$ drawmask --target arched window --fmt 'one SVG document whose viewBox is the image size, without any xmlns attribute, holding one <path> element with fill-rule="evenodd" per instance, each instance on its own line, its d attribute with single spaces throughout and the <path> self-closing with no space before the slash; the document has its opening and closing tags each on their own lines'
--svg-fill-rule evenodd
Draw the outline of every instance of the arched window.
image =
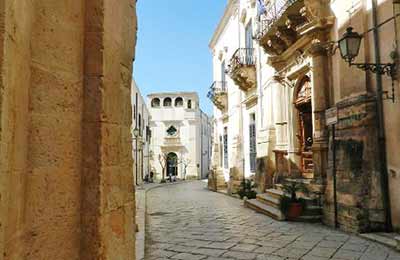
<svg viewBox="0 0 400 260">
<path fill-rule="evenodd" d="M 183 105 L 183 99 L 181 97 L 177 97 L 175 100 L 175 107 L 182 107 Z"/>
<path fill-rule="evenodd" d="M 172 105 L 172 99 L 168 97 L 164 99 L 163 104 L 164 107 L 171 107 Z"/>
<path fill-rule="evenodd" d="M 192 100 L 188 100 L 187 107 L 189 109 L 193 108 L 192 107 Z"/>
<path fill-rule="evenodd" d="M 160 99 L 159 98 L 155 98 L 153 99 L 152 99 L 151 103 L 151 107 L 160 107 Z"/>
</svg>

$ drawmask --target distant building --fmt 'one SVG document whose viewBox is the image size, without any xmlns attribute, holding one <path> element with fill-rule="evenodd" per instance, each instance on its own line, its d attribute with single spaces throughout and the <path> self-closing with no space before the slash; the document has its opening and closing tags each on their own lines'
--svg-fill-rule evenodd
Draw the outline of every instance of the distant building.
<svg viewBox="0 0 400 260">
<path fill-rule="evenodd" d="M 150 134 L 149 122 L 150 124 L 150 115 L 146 104 L 144 99 L 141 94 L 137 85 L 134 79 L 132 81 L 131 97 L 132 95 L 132 133 L 134 133 L 134 129 L 137 129 L 137 137 L 133 134 L 133 151 L 132 151 L 134 162 L 133 166 L 135 183 L 137 184 L 141 184 L 146 176 L 150 173 L 150 156 L 149 152 Z"/>
<path fill-rule="evenodd" d="M 210 168 L 211 148 L 211 124 L 208 116 L 199 109 L 199 98 L 196 92 L 175 92 L 173 93 L 156 93 L 148 95 L 148 105 L 151 118 L 150 129 L 152 134 L 150 147 L 152 171 L 154 172 L 156 179 L 163 179 L 163 171 L 166 179 L 170 174 L 176 176 L 181 179 L 200 179 L 206 177 Z"/>
</svg>

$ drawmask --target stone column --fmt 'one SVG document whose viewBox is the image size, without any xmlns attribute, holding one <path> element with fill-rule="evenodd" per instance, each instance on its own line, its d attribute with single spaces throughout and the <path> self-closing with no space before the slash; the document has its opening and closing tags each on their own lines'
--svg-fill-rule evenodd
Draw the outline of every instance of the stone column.
<svg viewBox="0 0 400 260">
<path fill-rule="evenodd" d="M 329 84 L 328 77 L 328 58 L 326 49 L 319 43 L 314 43 L 308 51 L 312 58 L 312 98 L 314 138 L 312 150 L 313 152 L 314 174 L 314 181 L 319 184 L 322 184 L 325 176 L 328 162 L 328 132 L 325 123 L 325 111 L 328 105 L 328 88 Z"/>
<path fill-rule="evenodd" d="M 136 39 L 136 19 L 135 0 L 83 0 L 65 1 L 43 0 L 0 0 L 0 259 L 58 259 L 121 259 L 134 260 L 135 230 L 134 225 L 135 209 L 133 183 L 130 127 L 131 121 L 130 87 L 132 74 L 132 62 Z"/>
</svg>

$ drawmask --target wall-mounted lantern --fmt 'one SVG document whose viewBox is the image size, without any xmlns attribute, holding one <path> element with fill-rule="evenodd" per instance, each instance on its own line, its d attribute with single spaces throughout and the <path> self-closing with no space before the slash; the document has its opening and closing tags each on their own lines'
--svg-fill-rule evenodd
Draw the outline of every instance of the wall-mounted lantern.
<svg viewBox="0 0 400 260">
<path fill-rule="evenodd" d="M 396 65 L 397 54 L 394 52 L 391 53 L 391 59 L 395 62 L 389 63 L 352 63 L 358 55 L 360 49 L 361 41 L 363 37 L 360 33 L 354 32 L 352 27 L 348 27 L 342 37 L 338 42 L 338 47 L 340 51 L 341 57 L 351 66 L 355 66 L 360 69 L 366 71 L 371 71 L 371 72 L 383 75 L 385 74 L 392 78 L 392 91 L 395 92 L 393 87 L 396 76 L 397 64 Z M 391 97 L 388 97 L 394 101 L 394 92 Z M 385 95 L 388 95 L 387 91 Z"/>
</svg>

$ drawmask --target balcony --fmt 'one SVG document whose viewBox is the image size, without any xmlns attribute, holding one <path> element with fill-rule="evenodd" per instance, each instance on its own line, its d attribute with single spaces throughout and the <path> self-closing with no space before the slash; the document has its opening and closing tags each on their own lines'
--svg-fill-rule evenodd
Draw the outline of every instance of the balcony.
<svg viewBox="0 0 400 260">
<path fill-rule="evenodd" d="M 211 86 L 207 96 L 213 103 L 218 109 L 222 110 L 226 108 L 228 100 L 227 95 L 227 91 L 226 82 L 224 81 L 216 81 Z"/>
<path fill-rule="evenodd" d="M 239 48 L 233 55 L 230 61 L 228 68 L 228 73 L 237 86 L 238 85 L 241 90 L 246 91 L 256 86 L 256 76 L 255 57 L 253 48 Z"/>
<path fill-rule="evenodd" d="M 266 12 L 262 15 L 258 24 L 258 29 L 256 34 L 256 38 L 267 54 L 274 56 L 280 55 L 284 52 L 300 38 L 299 29 L 306 25 L 309 21 L 304 3 L 304 0 L 274 0 L 266 2 Z"/>
<path fill-rule="evenodd" d="M 179 136 L 172 136 L 174 137 L 167 136 L 169 137 L 165 137 L 164 142 L 164 147 L 181 147 L 182 145 L 181 140 Z"/>
</svg>

